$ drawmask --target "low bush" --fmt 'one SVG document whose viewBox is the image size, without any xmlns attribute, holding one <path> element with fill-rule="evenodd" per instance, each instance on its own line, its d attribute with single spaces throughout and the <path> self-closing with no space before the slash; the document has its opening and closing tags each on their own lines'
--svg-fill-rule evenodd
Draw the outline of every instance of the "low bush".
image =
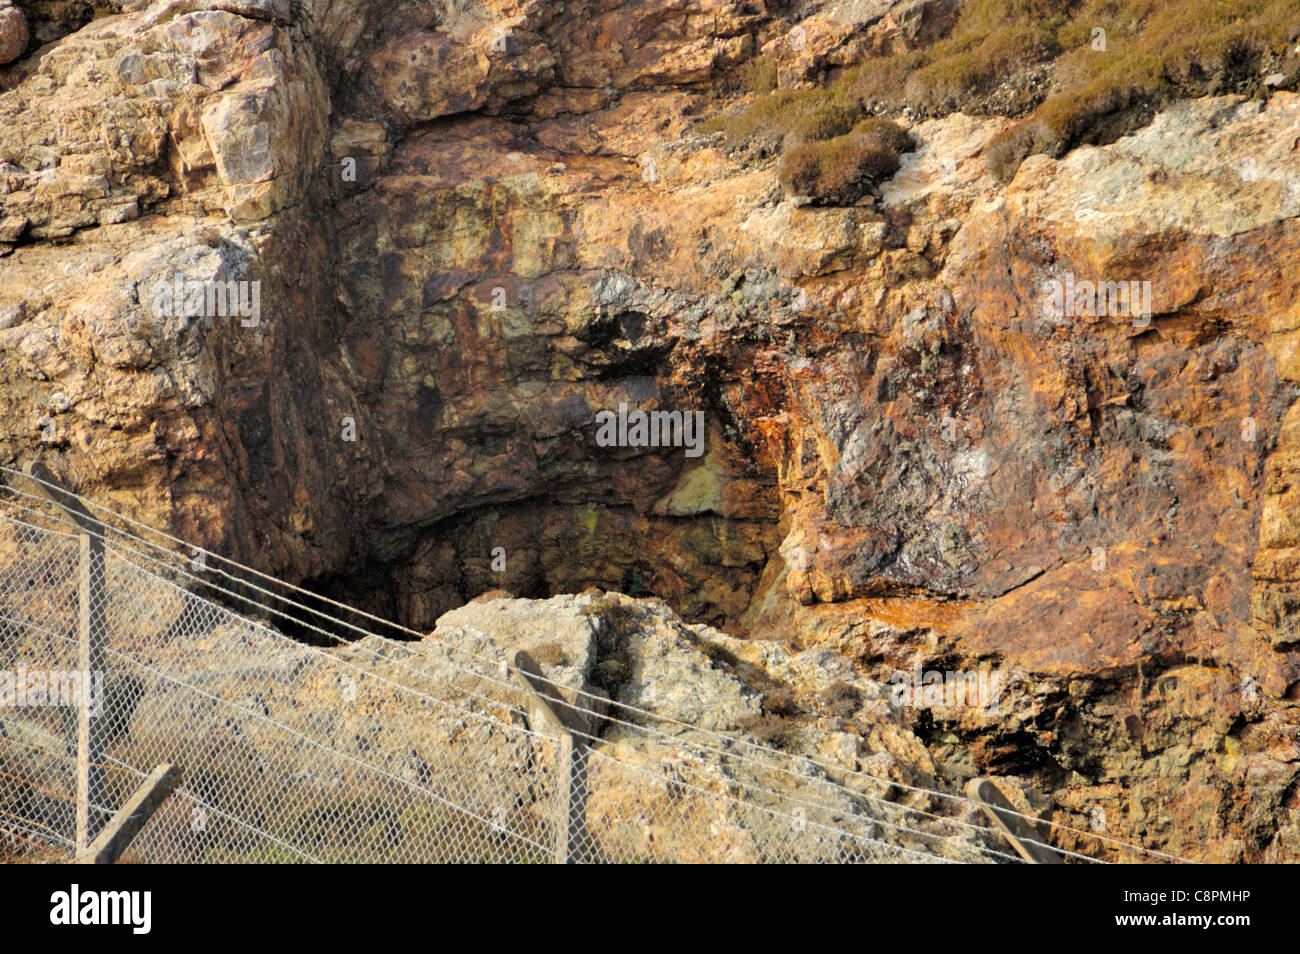
<svg viewBox="0 0 1300 954">
<path fill-rule="evenodd" d="M 810 132 L 833 121 L 833 113 L 840 104 L 823 89 L 796 90 L 778 90 L 757 98 L 753 104 L 740 113 L 715 117 L 705 121 L 701 128 L 705 133 L 723 131 L 727 145 L 734 148 L 753 145 L 755 140 L 763 140 L 777 148 L 796 126 L 806 124 Z M 848 126 L 857 115 L 851 113 Z"/>
<path fill-rule="evenodd" d="M 1065 143 L 1041 122 L 1031 120 L 1022 122 L 998 135 L 985 150 L 984 157 L 986 168 L 998 181 L 1005 182 L 1013 178 L 1025 158 L 1034 153 L 1055 154 Z"/>
<path fill-rule="evenodd" d="M 855 116 L 853 111 L 834 103 L 822 103 L 799 116 L 792 125 L 784 140 L 785 147 L 790 148 L 808 142 L 824 141 L 847 134 L 853 127 Z"/>
<path fill-rule="evenodd" d="M 854 136 L 867 143 L 900 155 L 915 148 L 915 142 L 912 135 L 892 121 L 876 118 L 870 118 L 858 123 L 852 130 Z"/>
<path fill-rule="evenodd" d="M 771 56 L 762 55 L 745 64 L 741 71 L 740 78 L 742 87 L 751 93 L 766 94 L 777 88 L 778 80 L 778 70 L 776 62 Z"/>
<path fill-rule="evenodd" d="M 787 195 L 807 196 L 818 205 L 851 205 L 872 191 L 875 185 L 898 170 L 901 153 L 914 146 L 909 135 L 895 124 L 882 120 L 867 120 L 849 133 L 826 141 L 805 143 L 785 153 L 778 168 L 778 178 Z"/>
<path fill-rule="evenodd" d="M 862 701 L 861 695 L 857 689 L 847 682 L 837 680 L 824 691 L 820 700 L 827 714 L 835 717 L 848 718 L 854 715 L 861 709 Z"/>
<path fill-rule="evenodd" d="M 737 727 L 747 731 L 757 743 L 782 751 L 792 752 L 797 750 L 801 735 L 801 730 L 798 723 L 780 716 L 769 714 L 742 719 Z"/>
</svg>

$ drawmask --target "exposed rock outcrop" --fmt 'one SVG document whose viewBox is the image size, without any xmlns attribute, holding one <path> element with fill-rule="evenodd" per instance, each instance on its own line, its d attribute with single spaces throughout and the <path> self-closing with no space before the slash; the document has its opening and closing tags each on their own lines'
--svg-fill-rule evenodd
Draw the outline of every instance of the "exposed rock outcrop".
<svg viewBox="0 0 1300 954">
<path fill-rule="evenodd" d="M 0 65 L 7 64 L 20 56 L 26 48 L 29 40 L 29 32 L 26 19 L 21 9 L 14 7 L 11 2 L 0 3 Z"/>
<path fill-rule="evenodd" d="M 593 586 L 661 597 L 686 617 L 756 641 L 716 644 L 739 659 L 796 646 L 782 670 L 831 648 L 877 684 L 896 669 L 1000 667 L 1025 674 L 1000 721 L 953 712 L 908 714 L 943 775 L 1011 775 L 1055 797 L 1057 819 L 1083 829 L 1100 806 L 1114 835 L 1212 861 L 1294 859 L 1297 839 L 1298 551 L 1295 498 L 1300 254 L 1300 95 L 1220 96 L 1176 103 L 1116 142 L 1028 160 L 1006 185 L 986 171 L 984 150 L 1013 120 L 955 114 L 908 124 L 918 146 L 877 194 L 851 207 L 813 208 L 782 200 L 772 160 L 735 154 L 696 120 L 717 111 L 738 66 L 766 51 L 784 87 L 806 84 L 870 51 L 906 51 L 949 30 L 956 5 L 934 0 L 818 5 L 797 25 L 775 3 L 498 0 L 472 5 L 326 1 L 121 3 L 91 22 L 31 21 L 36 47 L 0 72 L 0 460 L 42 455 L 78 489 L 195 541 L 427 630 L 446 612 L 494 586 L 537 598 Z M 706 452 L 597 445 L 595 414 L 622 406 L 706 414 Z M 260 315 L 192 319 L 155 308 L 159 281 L 259 282 Z M 1131 283 L 1146 312 L 1052 303 L 1051 284 Z M 722 699 L 685 714 L 727 721 Z"/>
<path fill-rule="evenodd" d="M 833 860 L 860 852 L 988 861 L 1007 851 L 998 838 L 975 830 L 970 806 L 905 788 L 936 783 L 930 756 L 882 687 L 829 649 L 792 652 L 773 644 L 735 639 L 706 626 L 686 624 L 661 602 L 591 592 L 539 601 L 484 597 L 443 616 L 428 638 L 407 648 L 369 636 L 343 648 L 324 650 L 290 642 L 264 628 L 236 623 L 173 630 L 172 639 L 154 639 L 149 671 L 168 674 L 141 687 L 111 751 L 130 765 L 175 747 L 178 727 L 188 725 L 199 770 L 190 784 L 206 810 L 262 819 L 263 830 L 301 851 L 303 821 L 332 801 L 384 799 L 392 783 L 411 782 L 482 818 L 512 818 L 511 831 L 537 832 L 554 823 L 558 751 L 548 722 L 531 714 L 520 722 L 520 691 L 504 674 L 516 650 L 525 649 L 580 719 L 576 850 L 583 860 L 724 861 Z M 193 852 L 196 860 L 216 839 L 153 834 L 172 852 Z M 160 608 L 159 620 L 178 613 L 180 601 Z"/>
</svg>

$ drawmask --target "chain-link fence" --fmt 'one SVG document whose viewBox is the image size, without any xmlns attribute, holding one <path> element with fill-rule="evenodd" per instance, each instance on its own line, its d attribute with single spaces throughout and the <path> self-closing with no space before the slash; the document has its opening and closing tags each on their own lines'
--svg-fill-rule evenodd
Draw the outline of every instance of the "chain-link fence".
<svg viewBox="0 0 1300 954">
<path fill-rule="evenodd" d="M 78 711 L 88 709 L 89 741 L 82 744 L 90 839 L 157 764 L 173 763 L 182 770 L 182 783 L 129 847 L 125 860 L 149 862 L 907 862 L 1016 860 L 967 805 L 951 811 L 928 793 L 859 773 L 836 779 L 821 765 L 745 740 L 680 724 L 656 725 L 648 713 L 581 698 L 555 699 L 579 717 L 579 728 L 557 731 L 536 717 L 537 687 L 509 669 L 504 649 L 475 629 L 410 643 L 359 632 L 320 646 L 282 634 L 285 602 L 247 596 L 261 591 L 104 524 L 94 548 L 48 513 L 12 500 L 0 507 L 0 681 L 0 844 L 7 860 L 69 860 L 77 850 Z M 79 644 L 89 625 L 97 644 L 96 671 L 77 684 Z M 295 604 L 317 624 L 325 616 Z M 247 607 L 236 613 L 212 597 Z"/>
<path fill-rule="evenodd" d="M 100 826 L 155 766 L 166 761 L 181 766 L 184 782 L 131 846 L 131 856 L 146 862 L 546 860 L 554 843 L 556 742 L 528 730 L 510 695 L 462 670 L 408 667 L 402 655 L 357 644 L 338 654 L 288 639 L 274 629 L 194 595 L 110 546 L 104 553 L 103 670 L 91 674 L 88 703 L 98 750 L 92 829 Z M 67 855 L 75 845 L 79 539 L 0 515 L 0 627 L 0 668 L 16 686 L 0 715 L 0 805 L 13 854 L 23 850 Z M 49 693 L 67 673 L 70 690 Z"/>
<path fill-rule="evenodd" d="M 74 707 L 47 705 L 49 675 L 76 672 L 78 665 L 77 642 L 68 636 L 77 633 L 79 540 L 73 534 L 29 527 L 7 519 L 0 521 L 0 674 L 0 802 L 0 826 L 9 834 L 0 844 L 0 860 L 35 854 L 35 860 L 66 855 L 75 848 L 76 734 Z"/>
</svg>

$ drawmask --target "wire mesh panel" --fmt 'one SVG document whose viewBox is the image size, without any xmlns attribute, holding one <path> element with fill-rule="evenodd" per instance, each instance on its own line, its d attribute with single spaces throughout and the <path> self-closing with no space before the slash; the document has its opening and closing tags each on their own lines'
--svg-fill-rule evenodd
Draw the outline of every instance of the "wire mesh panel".
<svg viewBox="0 0 1300 954">
<path fill-rule="evenodd" d="M 85 683 L 78 684 L 76 636 L 78 621 L 77 585 L 80 545 L 75 535 L 0 520 L 0 677 L 0 860 L 33 862 L 68 857 L 75 843 L 76 766 L 76 703 Z"/>
<path fill-rule="evenodd" d="M 508 699 L 437 677 L 437 660 L 387 654 L 377 637 L 332 652 L 292 640 L 269 627 L 194 596 L 111 550 L 108 555 L 108 682 L 117 687 L 105 736 L 109 763 L 142 774 L 160 761 L 180 764 L 186 772 L 180 791 L 134 843 L 132 853 L 145 861 L 538 861 L 547 856 L 555 816 L 548 800 L 555 761 L 552 743 L 513 720 Z M 129 792 L 114 790 L 116 802 Z"/>
<path fill-rule="evenodd" d="M 990 844 L 986 829 L 932 810 L 924 796 L 911 805 L 887 798 L 890 782 L 868 778 L 849 788 L 806 759 L 679 725 L 656 727 L 635 710 L 614 710 L 594 699 L 559 699 L 582 726 L 573 736 L 536 716 L 537 694 L 509 670 L 504 649 L 472 628 L 405 643 L 364 632 L 326 647 L 292 639 L 268 622 L 242 615 L 198 593 L 236 595 L 181 557 L 104 529 L 101 577 L 90 587 L 98 693 L 90 720 L 90 835 L 163 762 L 181 768 L 180 786 L 134 840 L 125 859 L 147 862 L 906 862 L 1015 860 Z M 77 669 L 82 544 L 78 536 L 0 513 L 0 673 Z M 77 705 L 0 708 L 0 842 L 10 860 L 70 859 L 76 847 Z M 270 600 L 250 605 L 277 620 Z"/>
</svg>

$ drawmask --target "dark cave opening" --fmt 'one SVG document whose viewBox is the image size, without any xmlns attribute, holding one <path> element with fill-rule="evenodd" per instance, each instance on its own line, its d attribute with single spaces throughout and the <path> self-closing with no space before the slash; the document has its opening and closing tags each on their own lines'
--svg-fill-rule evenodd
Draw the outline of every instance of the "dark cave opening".
<svg viewBox="0 0 1300 954">
<path fill-rule="evenodd" d="M 495 590 L 520 599 L 543 599 L 593 588 L 637 597 L 661 599 L 689 621 L 730 627 L 754 599 L 765 567 L 779 543 L 774 522 L 726 520 L 714 514 L 682 516 L 647 515 L 630 508 L 533 500 L 479 508 L 427 527 L 403 531 L 408 537 L 399 557 L 381 560 L 354 549 L 348 568 L 303 580 L 296 600 L 308 609 L 284 607 L 287 618 L 272 621 L 291 638 L 319 646 L 354 640 L 367 631 L 405 641 L 434 630 L 438 617 Z"/>
</svg>

